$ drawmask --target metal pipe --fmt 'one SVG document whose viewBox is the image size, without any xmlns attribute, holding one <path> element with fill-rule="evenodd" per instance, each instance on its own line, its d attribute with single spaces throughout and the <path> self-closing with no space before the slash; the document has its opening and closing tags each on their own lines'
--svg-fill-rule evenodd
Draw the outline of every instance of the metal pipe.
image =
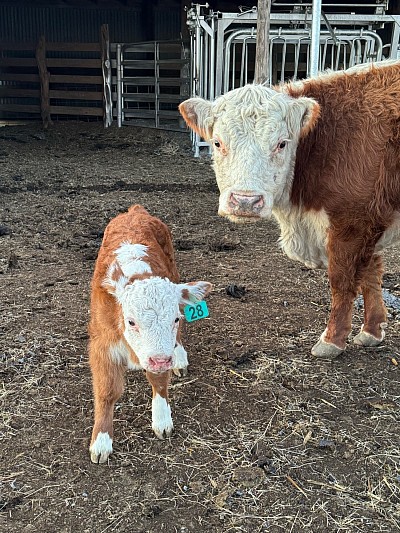
<svg viewBox="0 0 400 533">
<path fill-rule="evenodd" d="M 210 83 L 209 99 L 213 100 L 215 95 L 215 19 L 211 11 L 211 24 L 212 38 L 210 35 Z"/>
<path fill-rule="evenodd" d="M 121 48 L 121 44 L 117 44 L 116 50 L 117 70 L 117 123 L 118 127 L 122 127 L 122 75 Z"/>
<path fill-rule="evenodd" d="M 319 51 L 320 34 L 321 16 L 321 12 L 322 0 L 313 0 L 312 15 L 311 40 L 311 53 L 309 69 L 308 75 L 312 77 L 317 75 L 318 71 Z"/>
</svg>

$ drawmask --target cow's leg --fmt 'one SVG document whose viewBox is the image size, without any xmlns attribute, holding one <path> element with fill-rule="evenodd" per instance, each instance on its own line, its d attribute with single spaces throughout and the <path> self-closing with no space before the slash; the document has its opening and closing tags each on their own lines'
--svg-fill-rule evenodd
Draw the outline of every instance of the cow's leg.
<svg viewBox="0 0 400 533">
<path fill-rule="evenodd" d="M 331 289 L 331 311 L 327 326 L 319 340 L 312 349 L 312 354 L 317 357 L 328 358 L 333 358 L 340 354 L 345 349 L 346 341 L 351 329 L 351 324 L 353 305 L 365 272 L 369 267 L 377 238 L 373 242 L 368 240 L 361 232 L 355 235 L 347 228 L 342 232 L 330 231 L 328 237 L 328 273 Z"/>
<path fill-rule="evenodd" d="M 152 403 L 152 428 L 157 437 L 163 439 L 170 436 L 173 430 L 173 424 L 171 416 L 171 409 L 168 400 L 168 387 L 171 375 L 171 371 L 169 371 L 157 374 L 146 371 L 146 376 L 152 387 L 153 396 Z"/>
<path fill-rule="evenodd" d="M 188 363 L 187 353 L 182 344 L 181 339 L 181 329 L 182 325 L 179 324 L 174 352 L 175 358 L 175 364 L 173 370 L 174 374 L 179 377 L 188 375 L 187 369 Z"/>
<path fill-rule="evenodd" d="M 361 290 L 364 300 L 364 322 L 359 333 L 354 337 L 353 342 L 358 345 L 367 346 L 377 346 L 382 342 L 385 336 L 384 328 L 386 327 L 387 311 L 383 300 L 381 287 L 382 283 L 383 269 L 383 261 L 381 255 L 374 255 L 371 260 L 369 266 L 365 271 L 361 283 Z"/>
<path fill-rule="evenodd" d="M 95 419 L 89 451 L 91 456 L 91 461 L 95 463 L 105 463 L 112 452 L 113 432 L 113 413 L 115 404 L 122 394 L 124 389 L 124 384 L 125 366 L 113 362 L 107 348 L 99 349 L 92 343 L 89 349 L 90 355 L 90 363 L 93 379 L 94 405 Z"/>
</svg>

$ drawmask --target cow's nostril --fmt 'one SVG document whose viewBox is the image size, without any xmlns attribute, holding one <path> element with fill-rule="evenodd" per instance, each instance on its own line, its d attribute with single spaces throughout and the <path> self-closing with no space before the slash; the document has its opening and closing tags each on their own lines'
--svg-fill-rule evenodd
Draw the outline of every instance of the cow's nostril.
<svg viewBox="0 0 400 533">
<path fill-rule="evenodd" d="M 264 204 L 264 200 L 262 196 L 258 196 L 258 200 L 257 198 L 253 204 L 252 203 L 253 207 L 259 208 L 257 207 L 262 207 Z"/>
<path fill-rule="evenodd" d="M 239 205 L 239 202 L 237 198 L 237 194 L 236 196 L 233 192 L 230 196 L 230 197 L 229 201 L 234 205 Z"/>
</svg>

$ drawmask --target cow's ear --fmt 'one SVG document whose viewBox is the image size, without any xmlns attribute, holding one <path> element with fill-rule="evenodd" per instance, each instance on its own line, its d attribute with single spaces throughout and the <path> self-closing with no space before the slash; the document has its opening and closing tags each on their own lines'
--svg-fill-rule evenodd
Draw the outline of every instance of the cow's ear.
<svg viewBox="0 0 400 533">
<path fill-rule="evenodd" d="M 129 279 L 124 274 L 119 264 L 116 260 L 111 263 L 108 269 L 105 277 L 102 283 L 102 285 L 108 292 L 116 297 L 120 301 L 125 288 L 129 281 Z"/>
<path fill-rule="evenodd" d="M 296 136 L 304 137 L 314 128 L 320 115 L 320 106 L 315 99 L 305 97 L 294 98 L 289 109 L 288 116 L 287 116 L 290 133 Z"/>
<path fill-rule="evenodd" d="M 188 125 L 193 130 L 206 140 L 211 139 L 214 120 L 212 109 L 212 103 L 202 98 L 192 98 L 182 102 L 179 106 L 179 110 L 182 116 Z"/>
<path fill-rule="evenodd" d="M 189 304 L 195 301 L 199 301 L 203 300 L 212 289 L 211 283 L 204 281 L 199 281 L 195 282 L 191 282 L 183 284 L 178 284 L 178 289 L 181 293 L 181 304 Z"/>
</svg>

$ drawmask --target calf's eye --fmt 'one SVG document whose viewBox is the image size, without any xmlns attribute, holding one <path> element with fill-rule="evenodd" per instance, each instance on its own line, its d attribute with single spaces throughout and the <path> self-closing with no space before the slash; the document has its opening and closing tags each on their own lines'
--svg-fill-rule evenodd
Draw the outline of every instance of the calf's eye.
<svg viewBox="0 0 400 533">
<path fill-rule="evenodd" d="M 128 320 L 129 325 L 132 327 L 136 326 L 135 325 L 135 324 L 134 320 Z"/>
<path fill-rule="evenodd" d="M 214 140 L 214 145 L 216 148 L 220 148 L 220 146 L 221 146 L 219 141 L 218 140 Z"/>
<path fill-rule="evenodd" d="M 285 149 L 286 143 L 287 145 L 286 141 L 281 141 L 283 142 L 279 143 L 278 147 L 282 150 L 284 147 Z"/>
<path fill-rule="evenodd" d="M 175 323 L 178 323 L 180 319 L 179 318 L 178 316 L 175 320 Z"/>
</svg>

